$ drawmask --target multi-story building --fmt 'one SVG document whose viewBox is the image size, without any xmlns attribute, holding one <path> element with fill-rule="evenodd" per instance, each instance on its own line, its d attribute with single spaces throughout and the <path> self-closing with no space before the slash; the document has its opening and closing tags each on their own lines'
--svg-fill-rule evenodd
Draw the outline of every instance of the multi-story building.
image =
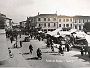
<svg viewBox="0 0 90 68">
<path fill-rule="evenodd" d="M 37 27 L 41 27 L 43 29 L 41 30 L 47 32 L 48 31 L 52 31 L 58 28 L 58 19 L 57 14 L 38 14 L 36 17 L 36 19 Z"/>
<path fill-rule="evenodd" d="M 90 16 L 73 16 L 73 28 L 76 29 L 80 30 L 84 28 L 83 27 L 84 23 L 89 22 L 90 22 Z"/>
<path fill-rule="evenodd" d="M 73 20 L 73 17 L 69 16 L 60 15 L 59 17 L 58 15 L 58 28 L 62 28 L 60 29 L 65 28 L 73 28 L 73 22 L 72 24 Z"/>
<path fill-rule="evenodd" d="M 48 31 L 52 31 L 58 28 L 62 29 L 63 28 L 69 28 L 67 27 L 74 29 L 80 30 L 84 28 L 83 27 L 84 23 L 89 22 L 90 22 L 90 16 L 67 16 L 63 15 L 51 14 L 39 14 L 38 12 L 38 15 L 31 17 L 28 18 L 30 24 L 31 22 L 31 24 L 34 23 L 34 27 L 35 25 L 38 29 L 38 27 L 43 29 L 42 30 L 42 31 L 47 32 Z"/>
<path fill-rule="evenodd" d="M 9 56 L 10 58 L 7 45 L 6 37 L 5 26 L 5 21 L 6 15 L 0 13 L 0 62 L 4 64 L 8 61 L 9 61 Z"/>
<path fill-rule="evenodd" d="M 6 28 L 5 27 L 5 21 L 6 15 L 0 13 L 0 29 Z"/>
</svg>

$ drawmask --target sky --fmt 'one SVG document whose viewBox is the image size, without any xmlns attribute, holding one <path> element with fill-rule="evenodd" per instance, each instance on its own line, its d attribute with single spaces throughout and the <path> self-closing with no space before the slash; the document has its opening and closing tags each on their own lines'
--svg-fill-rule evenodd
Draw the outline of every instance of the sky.
<svg viewBox="0 0 90 68">
<path fill-rule="evenodd" d="M 0 0 L 0 13 L 2 13 L 6 15 L 6 16 L 10 18 L 16 23 L 18 23 L 22 21 L 26 20 L 26 18 L 30 16 L 34 16 L 38 14 L 38 12 L 41 14 L 55 14 L 57 10 L 57 14 L 60 15 L 65 15 L 72 16 L 77 15 L 90 16 L 90 0 Z"/>
</svg>

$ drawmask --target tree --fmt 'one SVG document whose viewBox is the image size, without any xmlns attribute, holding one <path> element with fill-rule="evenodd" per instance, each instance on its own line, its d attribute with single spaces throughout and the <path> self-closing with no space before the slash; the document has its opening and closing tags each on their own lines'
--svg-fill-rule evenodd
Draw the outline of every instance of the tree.
<svg viewBox="0 0 90 68">
<path fill-rule="evenodd" d="M 83 30 L 90 31 L 90 22 L 86 22 L 83 27 L 85 29 Z"/>
</svg>

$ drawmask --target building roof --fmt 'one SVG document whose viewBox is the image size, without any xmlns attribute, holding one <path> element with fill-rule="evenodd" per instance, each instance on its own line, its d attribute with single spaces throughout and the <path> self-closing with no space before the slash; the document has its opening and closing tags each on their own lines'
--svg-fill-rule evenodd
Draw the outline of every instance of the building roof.
<svg viewBox="0 0 90 68">
<path fill-rule="evenodd" d="M 12 20 L 12 19 L 6 17 L 5 19 Z"/>
<path fill-rule="evenodd" d="M 5 16 L 6 18 L 6 15 L 1 13 L 0 14 L 1 16 Z"/>
<path fill-rule="evenodd" d="M 58 16 L 58 18 L 73 18 L 73 16 L 69 16 L 62 15 Z"/>
<path fill-rule="evenodd" d="M 58 15 L 56 14 L 40 14 L 36 16 L 54 16 L 54 17 Z"/>
<path fill-rule="evenodd" d="M 80 18 L 85 19 L 90 19 L 90 16 L 83 16 L 75 15 L 77 16 L 73 16 L 73 18 L 77 18 L 82 19 Z"/>
</svg>

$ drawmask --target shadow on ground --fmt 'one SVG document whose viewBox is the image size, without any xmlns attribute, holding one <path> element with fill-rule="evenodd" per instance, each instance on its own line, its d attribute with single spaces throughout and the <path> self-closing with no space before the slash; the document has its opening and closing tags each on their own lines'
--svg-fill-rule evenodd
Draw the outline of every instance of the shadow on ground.
<svg viewBox="0 0 90 68">
<path fill-rule="evenodd" d="M 27 55 L 31 53 L 29 53 L 24 53 L 21 55 Z"/>
<path fill-rule="evenodd" d="M 78 59 L 83 59 L 84 61 L 82 62 L 89 62 L 90 64 L 90 57 L 89 59 L 88 55 L 84 55 L 82 56 L 79 54 L 77 54 L 71 57 L 78 57 Z"/>
<path fill-rule="evenodd" d="M 37 57 L 34 57 L 30 58 L 25 59 L 27 60 L 39 60 L 39 58 Z"/>
<path fill-rule="evenodd" d="M 57 53 L 53 53 L 55 54 L 49 54 L 52 55 L 60 55 Z"/>
<path fill-rule="evenodd" d="M 42 49 L 47 49 L 47 47 L 41 47 L 43 48 L 39 48 Z"/>
<path fill-rule="evenodd" d="M 48 52 L 41 52 L 44 53 L 59 53 L 57 52 L 50 52 L 46 51 Z"/>
</svg>

